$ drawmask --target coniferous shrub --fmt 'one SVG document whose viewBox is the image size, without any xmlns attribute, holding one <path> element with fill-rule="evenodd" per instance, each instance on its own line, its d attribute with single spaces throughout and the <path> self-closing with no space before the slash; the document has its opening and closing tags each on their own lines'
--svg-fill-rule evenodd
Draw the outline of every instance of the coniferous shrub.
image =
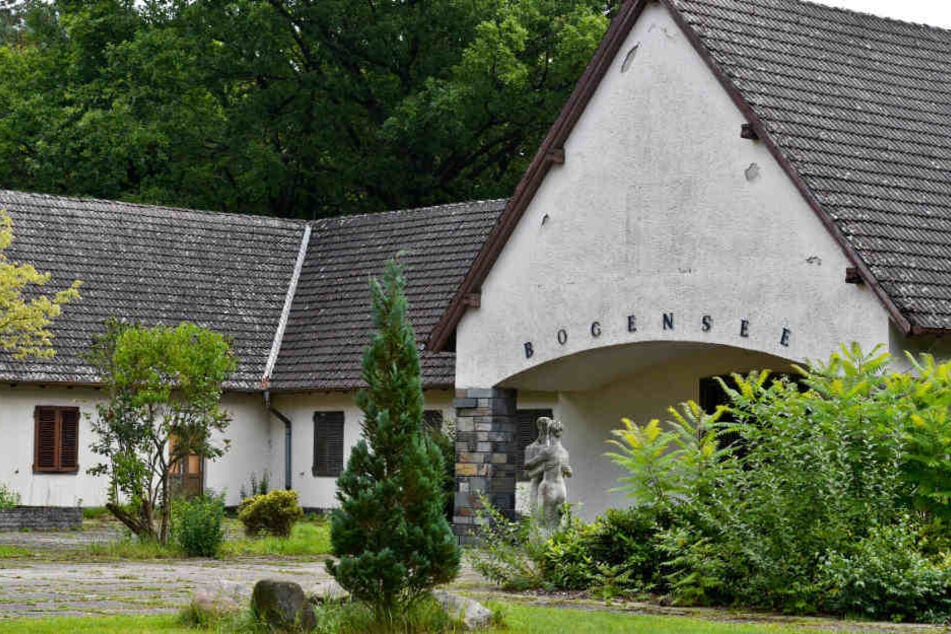
<svg viewBox="0 0 951 634">
<path fill-rule="evenodd" d="M 392 621 L 426 595 L 433 586 L 450 581 L 458 573 L 460 554 L 455 538 L 443 512 L 444 465 L 440 450 L 423 431 L 423 402 L 419 359 L 414 335 L 406 316 L 407 307 L 401 268 L 392 260 L 387 265 L 382 283 L 373 279 L 371 289 L 375 333 L 363 357 L 363 377 L 368 387 L 358 394 L 357 403 L 364 412 L 361 440 L 353 447 L 346 469 L 337 480 L 339 507 L 331 516 L 332 551 L 338 560 L 328 562 L 328 570 L 353 597 L 370 605 L 379 620 Z"/>
<path fill-rule="evenodd" d="M 265 494 L 260 494 L 243 500 L 238 508 L 238 518 L 243 524 L 248 535 L 255 536 L 262 532 L 278 537 L 288 537 L 294 525 L 303 515 L 303 511 L 300 506 L 297 492 L 292 490 L 276 490 Z"/>
</svg>

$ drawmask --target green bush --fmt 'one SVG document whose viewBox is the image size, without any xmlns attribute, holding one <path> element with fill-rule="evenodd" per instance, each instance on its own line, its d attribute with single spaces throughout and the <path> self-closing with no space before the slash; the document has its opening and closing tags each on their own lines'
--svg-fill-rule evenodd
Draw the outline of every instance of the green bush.
<svg viewBox="0 0 951 634">
<path fill-rule="evenodd" d="M 907 518 L 894 525 L 874 528 L 847 555 L 832 551 L 826 555 L 820 566 L 820 584 L 824 592 L 824 608 L 835 612 L 875 619 L 888 618 L 894 620 L 914 619 L 935 622 L 944 622 L 951 618 L 951 560 L 947 557 L 937 562 L 928 559 L 919 552 L 918 539 L 920 532 Z"/>
<path fill-rule="evenodd" d="M 790 380 L 773 378 L 767 371 L 734 377 L 734 388 L 724 383 L 735 422 L 719 422 L 719 412 L 708 416 L 693 402 L 682 406 L 665 425 L 654 420 L 640 427 L 629 421 L 615 435 L 614 461 L 629 471 L 620 483 L 638 507 L 658 514 L 656 538 L 642 574 L 654 573 L 681 603 L 743 604 L 792 612 L 874 612 L 875 617 L 930 619 L 942 609 L 939 598 L 948 592 L 938 563 L 947 559 L 948 532 L 951 430 L 951 364 L 940 365 L 923 356 L 914 375 L 887 372 L 888 354 L 865 354 L 855 345 L 802 372 L 806 392 Z M 717 440 L 726 433 L 740 442 L 724 447 Z M 908 534 L 901 541 L 893 528 L 898 525 Z M 920 519 L 913 525 L 902 522 L 905 515 Z"/>
<path fill-rule="evenodd" d="M 656 549 L 656 545 L 641 545 L 640 539 L 655 540 L 656 528 L 644 514 L 636 511 L 611 511 L 590 525 L 571 515 L 570 506 L 565 513 L 566 520 L 560 528 L 548 534 L 541 530 L 529 515 L 515 521 L 509 520 L 482 497 L 478 518 L 478 546 L 471 553 L 474 568 L 484 577 L 509 590 L 543 589 L 550 590 L 580 590 L 593 588 L 608 596 L 636 593 L 650 586 L 644 578 L 653 576 L 653 568 L 648 575 L 643 574 L 645 554 Z M 639 530 L 625 534 L 635 524 Z"/>
<path fill-rule="evenodd" d="M 242 501 L 238 509 L 238 518 L 243 524 L 248 535 L 255 536 L 263 531 L 271 535 L 279 537 L 288 537 L 296 521 L 304 515 L 300 506 L 297 491 L 275 490 L 266 494 L 253 496 Z"/>
<path fill-rule="evenodd" d="M 0 510 L 12 508 L 19 505 L 21 501 L 21 498 L 19 493 L 3 483 L 0 483 Z"/>
<path fill-rule="evenodd" d="M 561 529 L 556 531 L 544 542 L 539 550 L 538 563 L 541 577 L 547 587 L 562 590 L 583 590 L 591 586 L 597 574 L 595 563 L 588 548 L 586 536 L 589 528 L 582 522 L 568 513 L 565 523 Z"/>
<path fill-rule="evenodd" d="M 216 496 L 209 494 L 176 501 L 173 506 L 173 537 L 182 550 L 190 557 L 214 557 L 218 555 L 224 538 L 222 526 L 224 515 L 224 502 L 223 495 Z"/>
<path fill-rule="evenodd" d="M 665 590 L 665 583 L 660 572 L 665 555 L 661 548 L 660 533 L 670 526 L 670 516 L 655 510 L 644 507 L 631 507 L 627 509 L 609 509 L 592 523 L 584 535 L 588 553 L 598 569 L 597 582 L 611 594 L 629 594 L 639 592 L 656 592 Z"/>
<path fill-rule="evenodd" d="M 478 545 L 470 552 L 473 568 L 481 575 L 504 589 L 518 591 L 544 587 L 544 583 L 539 564 L 544 546 L 540 531 L 529 515 L 515 521 L 510 520 L 490 504 L 484 496 L 480 496 L 480 507 L 477 513 L 477 534 Z"/>
</svg>

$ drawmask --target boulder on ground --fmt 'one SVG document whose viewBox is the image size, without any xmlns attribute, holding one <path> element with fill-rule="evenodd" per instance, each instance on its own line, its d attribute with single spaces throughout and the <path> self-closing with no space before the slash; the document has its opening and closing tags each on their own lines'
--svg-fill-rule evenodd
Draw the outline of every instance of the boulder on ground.
<svg viewBox="0 0 951 634">
<path fill-rule="evenodd" d="M 350 596 L 348 592 L 334 580 L 331 579 L 320 583 L 312 587 L 307 591 L 307 595 L 310 601 L 316 605 L 321 605 L 328 602 L 340 602 L 348 600 Z"/>
<path fill-rule="evenodd" d="M 242 611 L 249 600 L 252 593 L 250 586 L 232 581 L 218 580 L 196 587 L 192 593 L 192 604 L 203 612 L 210 614 L 236 613 Z"/>
<path fill-rule="evenodd" d="M 477 601 L 440 590 L 433 591 L 433 596 L 450 618 L 457 620 L 462 623 L 466 630 L 487 629 L 491 624 L 493 615 L 491 611 Z"/>
<path fill-rule="evenodd" d="M 251 600 L 252 609 L 259 619 L 275 629 L 297 629 L 308 631 L 316 628 L 316 617 L 312 607 L 299 584 L 292 582 L 273 580 L 261 580 L 256 583 L 253 590 Z"/>
</svg>

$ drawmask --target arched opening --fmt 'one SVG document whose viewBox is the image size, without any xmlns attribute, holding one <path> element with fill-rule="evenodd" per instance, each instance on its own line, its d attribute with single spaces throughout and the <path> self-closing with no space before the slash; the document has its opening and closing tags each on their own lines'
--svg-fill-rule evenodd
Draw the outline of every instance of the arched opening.
<svg viewBox="0 0 951 634">
<path fill-rule="evenodd" d="M 578 513 L 587 520 L 609 508 L 628 505 L 622 493 L 610 491 L 624 473 L 605 456 L 612 429 L 619 427 L 621 418 L 628 417 L 641 424 L 655 418 L 668 419 L 667 408 L 689 400 L 701 401 L 701 386 L 711 377 L 767 369 L 777 372 L 790 372 L 795 361 L 741 348 L 695 342 L 664 342 L 652 341 L 585 351 L 549 362 L 508 378 L 499 386 L 517 390 L 519 411 L 548 405 L 565 427 L 564 444 L 570 453 L 575 475 L 569 482 L 569 501 L 581 504 Z M 516 497 L 516 508 L 524 508 L 528 484 L 521 481 Z M 520 429 L 519 442 L 530 441 L 531 433 Z"/>
</svg>

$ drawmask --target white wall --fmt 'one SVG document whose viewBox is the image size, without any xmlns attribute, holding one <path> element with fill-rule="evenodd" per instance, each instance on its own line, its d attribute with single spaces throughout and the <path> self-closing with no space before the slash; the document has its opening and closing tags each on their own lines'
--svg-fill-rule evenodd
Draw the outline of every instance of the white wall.
<svg viewBox="0 0 951 634">
<path fill-rule="evenodd" d="M 281 488 L 283 472 L 275 473 L 271 467 L 274 459 L 274 453 L 282 451 L 282 437 L 273 436 L 269 413 L 265 410 L 263 394 L 228 393 L 224 395 L 221 406 L 230 413 L 232 422 L 224 433 L 215 433 L 212 441 L 218 446 L 222 446 L 225 439 L 229 441 L 229 447 L 224 456 L 214 461 L 205 461 L 205 488 L 218 493 L 225 492 L 227 505 L 237 505 L 240 501 L 240 490 L 243 484 L 248 489 L 252 472 L 259 481 L 265 471 L 269 471 L 271 488 Z"/>
<path fill-rule="evenodd" d="M 824 358 L 843 341 L 859 340 L 865 347 L 888 342 L 888 315 L 867 287 L 844 284 L 847 259 L 762 143 L 739 138 L 744 118 L 661 5 L 648 5 L 566 144 L 566 163 L 551 170 L 483 285 L 480 309 L 469 309 L 457 329 L 457 387 L 523 386 L 514 378 L 527 370 L 580 351 L 646 341 L 686 341 L 740 347 L 792 359 Z M 663 313 L 674 313 L 674 330 L 663 329 Z M 707 333 L 701 328 L 703 315 L 712 316 L 713 326 Z M 637 332 L 628 332 L 628 315 L 636 315 Z M 749 322 L 748 337 L 741 337 L 741 319 Z M 531 342 L 535 355 L 526 359 L 524 344 Z M 563 346 L 556 339 L 562 328 L 568 336 Z M 789 329 L 788 347 L 781 344 L 783 329 Z M 592 335 L 593 322 L 599 323 L 600 336 Z M 622 61 L 637 46 L 627 67 Z"/>
<path fill-rule="evenodd" d="M 107 478 L 87 475 L 87 469 L 101 462 L 103 458 L 90 451 L 90 444 L 95 440 L 89 421 L 95 417 L 95 405 L 103 399 L 103 391 L 92 388 L 79 388 L 24 386 L 0 386 L 0 473 L 0 481 L 20 493 L 22 504 L 45 506 L 101 506 L 107 502 Z M 271 464 L 271 444 L 268 423 L 261 395 L 225 394 L 221 404 L 231 415 L 233 421 L 225 433 L 216 435 L 215 440 L 219 444 L 225 437 L 231 440 L 230 450 L 220 460 L 206 463 L 205 486 L 217 491 L 227 490 L 228 504 L 237 504 L 239 487 L 253 470 L 260 475 Z M 81 415 L 79 437 L 79 471 L 73 474 L 33 473 L 34 441 L 34 410 L 37 405 L 79 407 Z"/>
<path fill-rule="evenodd" d="M 337 507 L 338 503 L 335 497 L 337 479 L 329 477 L 317 477 L 312 474 L 314 438 L 314 427 L 313 416 L 316 411 L 344 411 L 344 454 L 345 464 L 349 457 L 351 448 L 360 438 L 363 413 L 353 402 L 354 393 L 301 393 L 297 394 L 272 394 L 272 405 L 292 421 L 292 488 L 298 492 L 302 506 L 308 508 L 327 509 Z M 274 446 L 270 466 L 272 488 L 282 488 L 284 483 L 284 424 L 272 415 L 271 420 L 271 435 Z M 431 391 L 424 392 L 425 408 L 442 410 L 445 419 L 454 418 L 455 412 L 452 406 L 453 392 L 448 390 Z"/>
<path fill-rule="evenodd" d="M 24 505 L 50 506 L 94 506 L 105 504 L 106 480 L 86 475 L 86 469 L 98 463 L 100 457 L 92 453 L 89 448 L 92 435 L 87 415 L 94 415 L 96 402 L 101 398 L 101 392 L 87 388 L 76 388 L 21 386 L 12 387 L 4 384 L 0 389 L 0 481 L 18 492 Z M 79 471 L 73 474 L 33 473 L 34 447 L 34 410 L 37 405 L 80 408 L 79 451 Z"/>
</svg>

